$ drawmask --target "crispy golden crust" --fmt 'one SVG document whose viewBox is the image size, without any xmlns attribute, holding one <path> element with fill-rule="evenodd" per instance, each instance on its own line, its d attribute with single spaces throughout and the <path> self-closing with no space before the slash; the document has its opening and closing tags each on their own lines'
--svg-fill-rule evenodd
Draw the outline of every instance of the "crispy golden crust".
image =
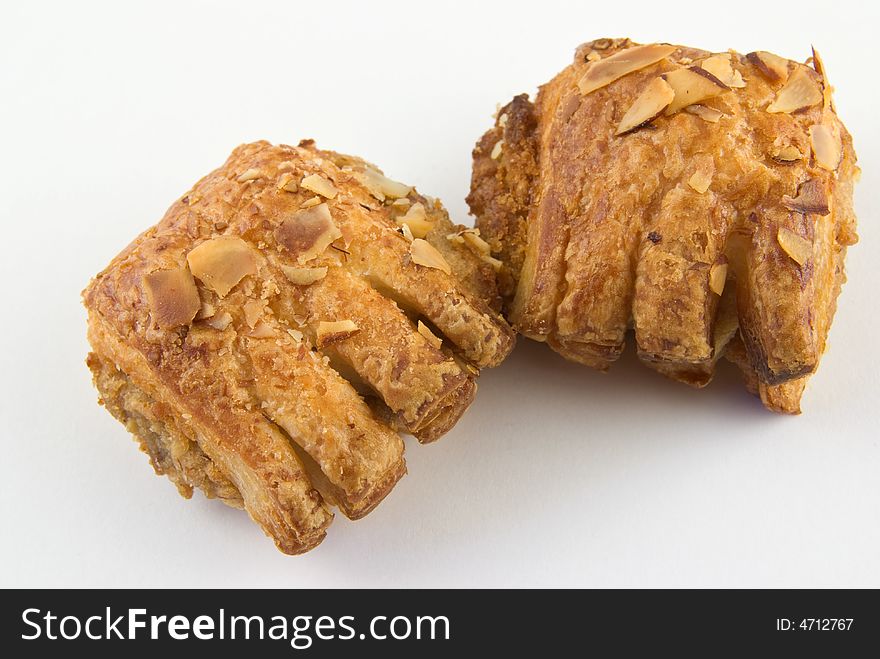
<svg viewBox="0 0 880 659">
<path fill-rule="evenodd" d="M 89 313 L 90 367 L 104 404 L 137 438 L 158 473 L 167 474 L 186 498 L 196 488 L 246 510 L 285 553 L 301 553 L 320 543 L 332 518 L 328 503 L 357 520 L 377 505 L 406 471 L 399 429 L 431 442 L 451 428 L 473 399 L 478 368 L 498 364 L 513 347 L 513 333 L 493 308 L 500 307 L 493 262 L 479 247 L 452 239 L 465 228 L 452 225 L 439 203 L 387 178 L 362 160 L 318 149 L 309 140 L 295 147 L 256 143 L 237 147 L 224 166 L 205 177 L 169 209 L 164 219 L 128 246 L 88 287 L 83 296 Z M 413 248 L 416 233 L 427 242 L 420 251 Z"/>
<path fill-rule="evenodd" d="M 579 47 L 574 63 L 541 88 L 534 105 L 522 95 L 500 110 L 495 125 L 477 143 L 469 204 L 484 237 L 502 263 L 506 315 L 518 331 L 549 344 L 567 358 L 604 370 L 621 354 L 629 328 L 633 328 L 640 359 L 663 374 L 696 386 L 706 384 L 730 340 L 737 339 L 744 353 L 736 360 L 769 409 L 797 413 L 805 379 L 817 368 L 843 280 L 845 249 L 857 241 L 851 191 L 858 172 L 851 137 L 836 115 L 821 60 L 814 55 L 812 67 L 765 54 L 712 53 L 674 46 L 639 47 L 628 40 L 601 39 Z M 718 312 L 724 305 L 736 311 L 731 315 Z"/>
</svg>

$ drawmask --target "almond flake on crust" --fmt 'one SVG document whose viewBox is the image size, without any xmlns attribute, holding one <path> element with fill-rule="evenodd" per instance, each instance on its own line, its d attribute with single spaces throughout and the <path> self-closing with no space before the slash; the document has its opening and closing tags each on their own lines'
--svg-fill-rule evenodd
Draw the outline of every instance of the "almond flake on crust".
<svg viewBox="0 0 880 659">
<path fill-rule="evenodd" d="M 322 348 L 328 345 L 347 339 L 359 332 L 360 328 L 351 320 L 342 320 L 340 321 L 319 321 L 315 329 L 316 342 L 317 348 Z"/>
<path fill-rule="evenodd" d="M 334 222 L 326 202 L 313 207 L 298 211 L 287 217 L 275 231 L 275 236 L 279 244 L 287 251 L 296 258 L 299 263 L 303 264 L 322 254 L 333 241 L 341 237 L 342 233 Z"/>
<path fill-rule="evenodd" d="M 722 54 L 714 55 L 699 62 L 699 66 L 713 75 L 728 87 L 733 88 L 744 88 L 746 84 L 740 72 L 732 66 L 730 53 Z"/>
<path fill-rule="evenodd" d="M 334 199 L 338 193 L 338 189 L 326 178 L 318 174 L 312 174 L 303 178 L 299 186 L 303 188 L 328 199 Z"/>
<path fill-rule="evenodd" d="M 437 337 L 420 319 L 417 324 L 417 330 L 427 341 L 431 345 L 436 349 L 439 349 L 442 345 L 442 338 Z"/>
<path fill-rule="evenodd" d="M 793 113 L 814 106 L 824 101 L 824 94 L 818 82 L 807 67 L 799 65 L 789 78 L 781 90 L 777 93 L 776 98 L 767 108 L 768 113 Z"/>
<path fill-rule="evenodd" d="M 413 263 L 426 267 L 437 269 L 442 271 L 448 275 L 451 274 L 451 267 L 439 251 L 424 239 L 417 238 L 411 243 L 410 250 Z"/>
<path fill-rule="evenodd" d="M 716 263 L 711 266 L 709 274 L 709 287 L 712 292 L 719 296 L 721 296 L 724 290 L 728 271 L 728 264 L 726 263 Z"/>
<path fill-rule="evenodd" d="M 434 227 L 434 223 L 428 219 L 424 204 L 417 202 L 410 206 L 405 214 L 396 220 L 399 225 L 406 225 L 410 230 L 414 238 L 424 238 L 430 231 Z"/>
<path fill-rule="evenodd" d="M 155 271 L 143 276 L 142 282 L 153 321 L 163 328 L 172 328 L 190 324 L 201 308 L 201 303 L 196 285 L 190 272 L 186 267 Z"/>
<path fill-rule="evenodd" d="M 590 63 L 586 71 L 579 81 L 578 86 L 581 93 L 586 95 L 611 83 L 629 74 L 656 63 L 667 57 L 675 51 L 677 47 L 666 44 L 650 44 L 624 49 L 606 58 Z"/>
<path fill-rule="evenodd" d="M 286 278 L 292 283 L 296 285 L 310 285 L 322 279 L 327 275 L 328 267 L 299 267 L 283 265 L 280 267 Z"/>
<path fill-rule="evenodd" d="M 661 76 L 653 79 L 636 99 L 624 115 L 616 129 L 615 136 L 619 136 L 634 130 L 649 123 L 659 116 L 669 105 L 675 97 L 675 90 Z"/>
<path fill-rule="evenodd" d="M 789 61 L 768 51 L 757 51 L 746 54 L 746 59 L 758 69 L 762 74 L 766 78 L 771 82 L 783 82 L 787 80 L 789 75 L 788 70 Z"/>
<path fill-rule="evenodd" d="M 777 233 L 777 239 L 780 246 L 798 265 L 803 266 L 812 255 L 812 243 L 789 229 L 784 227 L 780 227 Z"/>
<path fill-rule="evenodd" d="M 665 111 L 665 116 L 670 116 L 686 107 L 720 95 L 730 89 L 729 87 L 708 71 L 697 66 L 686 68 L 677 69 L 661 75 L 673 89 L 675 94 L 674 98 Z"/>
<path fill-rule="evenodd" d="M 811 147 L 817 163 L 821 167 L 829 171 L 835 171 L 838 167 L 842 158 L 842 146 L 839 134 L 827 125 L 819 124 L 810 127 Z"/>
<path fill-rule="evenodd" d="M 201 243 L 187 254 L 187 261 L 192 272 L 205 286 L 213 291 L 222 299 L 246 276 L 255 274 L 257 267 L 254 252 L 246 242 L 237 236 L 220 236 Z"/>
<path fill-rule="evenodd" d="M 799 186 L 797 196 L 793 198 L 788 196 L 783 197 L 782 202 L 785 207 L 791 210 L 807 214 L 829 215 L 830 211 L 830 207 L 825 188 L 821 181 L 815 179 L 811 179 L 806 181 Z"/>
<path fill-rule="evenodd" d="M 237 181 L 241 183 L 262 178 L 264 175 L 261 169 L 255 168 L 249 168 L 237 177 Z"/>
<path fill-rule="evenodd" d="M 719 110 L 704 105 L 694 104 L 684 108 L 684 111 L 699 117 L 704 120 L 710 123 L 718 123 L 725 114 Z"/>
</svg>

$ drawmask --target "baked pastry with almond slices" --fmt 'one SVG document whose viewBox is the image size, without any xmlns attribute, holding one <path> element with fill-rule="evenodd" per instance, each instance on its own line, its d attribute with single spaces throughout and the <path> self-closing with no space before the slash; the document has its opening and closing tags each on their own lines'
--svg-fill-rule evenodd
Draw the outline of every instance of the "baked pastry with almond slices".
<svg viewBox="0 0 880 659">
<path fill-rule="evenodd" d="M 138 237 L 83 292 L 88 313 L 89 365 L 104 405 L 135 437 L 159 474 L 166 474 L 187 499 L 195 486 L 233 506 L 244 507 L 284 553 L 301 553 L 320 543 L 332 518 L 331 504 L 354 520 L 366 514 L 384 498 L 406 471 L 400 430 L 429 443 L 450 429 L 473 400 L 479 369 L 499 364 L 513 347 L 513 332 L 499 315 L 494 262 L 474 231 L 452 225 L 440 203 L 388 178 L 364 160 L 318 149 L 308 140 L 295 147 L 258 142 L 237 147 L 223 166 L 205 177 L 171 207 L 161 222 Z"/>
<path fill-rule="evenodd" d="M 844 276 L 845 249 L 857 241 L 852 192 L 858 173 L 851 137 L 836 114 L 826 73 L 817 52 L 805 65 L 766 52 L 714 53 L 668 44 L 637 45 L 626 39 L 601 39 L 578 47 L 574 62 L 541 88 L 534 103 L 522 94 L 498 111 L 495 124 L 476 145 L 469 203 L 482 236 L 502 263 L 500 277 L 507 317 L 517 331 L 549 345 L 568 359 L 604 370 L 622 353 L 628 329 L 633 329 L 640 359 L 661 373 L 698 387 L 708 383 L 719 358 L 726 356 L 742 368 L 748 386 L 772 410 L 796 414 L 806 380 L 818 367 Z"/>
</svg>

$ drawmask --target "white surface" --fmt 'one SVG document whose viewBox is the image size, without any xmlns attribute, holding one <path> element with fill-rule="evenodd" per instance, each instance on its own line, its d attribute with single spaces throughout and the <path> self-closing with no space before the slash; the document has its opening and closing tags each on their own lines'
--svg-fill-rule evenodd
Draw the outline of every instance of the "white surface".
<svg viewBox="0 0 880 659">
<path fill-rule="evenodd" d="M 208 7 L 210 3 L 4 3 L 0 23 L 0 214 L 3 232 L 0 409 L 3 475 L 0 502 L 0 585 L 506 586 L 523 585 L 880 586 L 880 448 L 877 437 L 878 158 L 876 2 L 748 2 L 692 5 L 630 2 L 536 3 L 256 3 L 241 1 Z M 523 340 L 508 363 L 481 378 L 479 399 L 454 431 L 430 448 L 408 441 L 409 474 L 374 513 L 356 524 L 337 517 L 323 546 L 301 558 L 283 557 L 244 514 L 198 496 L 185 503 L 166 479 L 157 478 L 123 428 L 98 406 L 86 367 L 85 315 L 78 297 L 88 278 L 240 142 L 261 138 L 291 143 L 312 136 L 323 146 L 359 154 L 444 201 L 456 219 L 465 221 L 471 147 L 489 123 L 496 103 L 536 87 L 569 62 L 577 45 L 592 38 L 627 35 L 641 41 L 663 40 L 715 49 L 769 49 L 804 60 L 812 41 L 824 54 L 842 116 L 854 135 L 865 176 L 857 190 L 861 243 L 849 252 L 848 275 L 825 359 L 804 400 L 805 415 L 786 419 L 763 411 L 729 367 L 703 392 L 667 381 L 627 357 L 606 376 L 566 363 L 543 347 Z"/>
</svg>

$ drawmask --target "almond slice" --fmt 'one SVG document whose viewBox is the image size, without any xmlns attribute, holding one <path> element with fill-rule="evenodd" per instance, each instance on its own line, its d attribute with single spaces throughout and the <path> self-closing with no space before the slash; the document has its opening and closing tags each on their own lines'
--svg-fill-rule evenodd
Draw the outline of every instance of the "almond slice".
<svg viewBox="0 0 880 659">
<path fill-rule="evenodd" d="M 263 313 L 265 302 L 261 300 L 250 300 L 243 305 L 243 310 L 246 323 L 251 329 L 255 328 Z"/>
<path fill-rule="evenodd" d="M 289 192 L 297 192 L 298 188 L 297 184 L 294 179 L 293 175 L 288 172 L 282 175 L 279 180 L 277 187 L 277 189 Z"/>
<path fill-rule="evenodd" d="M 698 105 L 693 105 L 687 106 L 684 110 L 689 113 L 697 116 L 710 123 L 718 123 L 724 115 L 720 110 L 706 106 L 696 104 Z"/>
<path fill-rule="evenodd" d="M 398 225 L 406 225 L 410 230 L 414 238 L 424 238 L 430 231 L 434 227 L 434 223 L 428 219 L 424 205 L 420 202 L 416 202 L 409 207 L 405 215 L 396 219 Z"/>
<path fill-rule="evenodd" d="M 792 113 L 812 106 L 822 102 L 824 98 L 823 92 L 820 88 L 819 84 L 806 66 L 799 65 L 791 75 L 783 88 L 778 92 L 775 100 L 767 108 L 768 113 Z"/>
<path fill-rule="evenodd" d="M 201 304 L 197 288 L 192 275 L 186 267 L 155 271 L 144 276 L 142 282 L 153 321 L 163 328 L 172 328 L 189 324 L 200 310 Z"/>
<path fill-rule="evenodd" d="M 490 245 L 479 236 L 479 229 L 467 229 L 461 233 L 464 243 L 474 251 L 478 256 L 489 256 L 491 252 Z"/>
<path fill-rule="evenodd" d="M 315 195 L 300 204 L 300 208 L 307 209 L 316 206 L 322 202 L 321 197 L 317 195 Z"/>
<path fill-rule="evenodd" d="M 788 70 L 789 61 L 772 53 L 765 51 L 757 51 L 746 54 L 747 60 L 759 70 L 765 78 L 772 82 L 783 82 L 787 80 L 789 75 Z"/>
<path fill-rule="evenodd" d="M 744 88 L 746 84 L 741 74 L 738 70 L 733 68 L 731 61 L 731 54 L 722 54 L 714 55 L 700 62 L 699 66 L 713 75 L 723 83 L 731 88 Z"/>
<path fill-rule="evenodd" d="M 500 139 L 495 143 L 489 157 L 493 160 L 497 160 L 502 153 L 504 143 L 504 139 Z"/>
<path fill-rule="evenodd" d="M 697 66 L 687 68 L 677 69 L 662 76 L 674 91 L 675 96 L 666 109 L 664 115 L 670 116 L 686 107 L 717 96 L 729 90 L 725 84 L 709 72 Z"/>
<path fill-rule="evenodd" d="M 310 285 L 322 279 L 327 275 L 328 267 L 298 267 L 282 265 L 281 268 L 286 278 L 292 283 L 296 285 Z"/>
<path fill-rule="evenodd" d="M 803 158 L 803 155 L 798 148 L 793 145 L 787 145 L 779 148 L 772 152 L 771 153 L 771 158 L 775 161 L 781 164 L 790 164 L 799 161 Z"/>
<path fill-rule="evenodd" d="M 608 57 L 589 64 L 587 70 L 578 83 L 579 90 L 584 95 L 606 86 L 616 80 L 660 61 L 675 51 L 677 47 L 666 44 L 652 44 L 627 48 Z"/>
<path fill-rule="evenodd" d="M 423 266 L 440 270 L 447 274 L 451 274 L 451 267 L 439 251 L 423 239 L 417 238 L 410 244 L 410 251 L 413 263 Z"/>
<path fill-rule="evenodd" d="M 379 172 L 371 168 L 366 168 L 362 171 L 352 173 L 355 179 L 365 187 L 371 195 L 380 201 L 385 201 L 386 197 L 393 199 L 405 197 L 409 195 L 412 190 L 412 186 L 408 186 L 390 179 Z"/>
<path fill-rule="evenodd" d="M 357 325 L 351 320 L 343 320 L 339 321 L 322 321 L 318 322 L 315 332 L 316 342 L 317 347 L 322 348 L 326 346 L 349 338 L 360 331 Z"/>
<path fill-rule="evenodd" d="M 187 259 L 191 272 L 206 286 L 223 299 L 245 276 L 256 274 L 257 265 L 253 251 L 245 241 L 236 236 L 222 236 L 202 242 L 187 254 Z"/>
<path fill-rule="evenodd" d="M 791 210 L 807 214 L 811 214 L 826 215 L 830 213 L 830 208 L 824 186 L 818 179 L 811 179 L 806 181 L 799 186 L 797 197 L 793 198 L 786 196 L 783 197 L 782 202 L 785 207 Z"/>
<path fill-rule="evenodd" d="M 333 199 L 337 196 L 338 192 L 337 188 L 326 178 L 318 174 L 312 174 L 303 178 L 299 185 L 303 188 L 328 199 Z"/>
<path fill-rule="evenodd" d="M 779 227 L 777 234 L 777 241 L 786 254 L 802 267 L 812 255 L 812 243 L 789 229 L 784 227 Z"/>
<path fill-rule="evenodd" d="M 241 183 L 257 179 L 263 177 L 263 171 L 257 168 L 249 168 L 238 176 L 237 181 Z"/>
<path fill-rule="evenodd" d="M 709 289 L 720 297 L 723 293 L 726 282 L 728 270 L 728 264 L 724 262 L 722 263 L 716 263 L 711 266 L 709 274 Z"/>
<path fill-rule="evenodd" d="M 303 264 L 323 253 L 332 242 L 341 237 L 342 233 L 333 221 L 330 211 L 325 202 L 311 208 L 298 211 L 286 218 L 276 230 L 275 235 L 278 243 L 297 259 L 298 263 Z"/>
<path fill-rule="evenodd" d="M 224 331 L 232 322 L 232 317 L 228 312 L 224 311 L 221 314 L 213 316 L 205 321 L 207 325 L 219 331 Z"/>
<path fill-rule="evenodd" d="M 272 338 L 276 336 L 275 331 L 271 325 L 262 320 L 259 320 L 256 325 L 247 335 L 252 338 Z"/>
<path fill-rule="evenodd" d="M 688 181 L 688 185 L 696 191 L 701 194 L 705 193 L 710 187 L 713 177 L 713 172 L 705 168 L 698 168 L 691 176 Z"/>
<path fill-rule="evenodd" d="M 439 349 L 442 345 L 442 339 L 438 337 L 419 319 L 417 326 L 417 331 L 426 339 L 428 343 L 436 349 Z"/>
<path fill-rule="evenodd" d="M 842 158 L 842 145 L 840 139 L 839 134 L 827 125 L 819 124 L 810 127 L 811 147 L 816 160 L 820 167 L 830 171 L 835 171 L 838 167 Z"/>
<path fill-rule="evenodd" d="M 400 224 L 400 230 L 403 236 L 411 243 L 415 238 L 412 231 L 409 226 L 410 225 L 404 224 Z"/>
<path fill-rule="evenodd" d="M 614 136 L 619 136 L 634 130 L 649 123 L 661 114 L 666 107 L 670 104 L 675 96 L 675 90 L 661 77 L 657 77 L 651 81 L 626 112 L 620 122 Z"/>
<path fill-rule="evenodd" d="M 287 333 L 298 343 L 302 342 L 304 335 L 300 330 L 292 329 L 287 329 Z"/>
</svg>

